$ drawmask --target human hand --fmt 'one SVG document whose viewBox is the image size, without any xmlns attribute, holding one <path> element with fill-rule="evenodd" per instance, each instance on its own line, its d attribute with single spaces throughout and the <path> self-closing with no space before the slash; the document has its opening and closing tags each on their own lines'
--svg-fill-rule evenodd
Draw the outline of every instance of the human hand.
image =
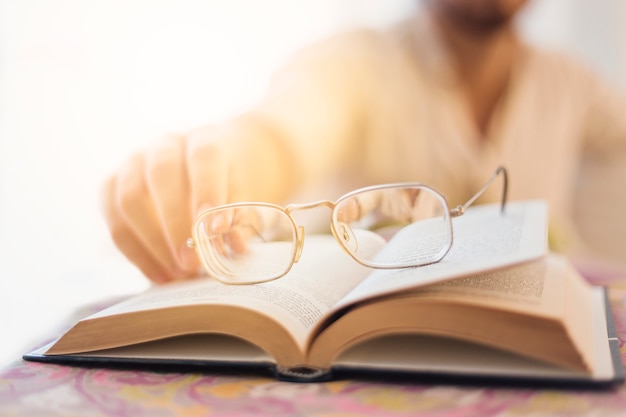
<svg viewBox="0 0 626 417">
<path fill-rule="evenodd" d="M 157 284 L 198 276 L 200 269 L 200 264 L 194 251 L 186 245 L 195 215 L 201 208 L 225 203 L 228 199 L 228 168 L 231 160 L 227 147 L 217 139 L 215 129 L 201 129 L 185 136 L 169 137 L 157 145 L 133 156 L 106 182 L 103 192 L 104 213 L 113 241 L 125 256 L 132 262 L 151 280 Z"/>
<path fill-rule="evenodd" d="M 239 129 L 232 126 L 201 128 L 187 135 L 167 138 L 156 146 L 134 155 L 112 176 L 106 181 L 103 191 L 104 216 L 114 242 L 124 255 L 140 269 L 146 277 L 156 283 L 192 278 L 200 274 L 201 265 L 195 251 L 187 246 L 195 216 L 203 209 L 236 201 L 277 201 L 293 186 L 296 176 L 291 166 L 292 159 L 284 144 L 274 132 L 249 123 Z"/>
</svg>

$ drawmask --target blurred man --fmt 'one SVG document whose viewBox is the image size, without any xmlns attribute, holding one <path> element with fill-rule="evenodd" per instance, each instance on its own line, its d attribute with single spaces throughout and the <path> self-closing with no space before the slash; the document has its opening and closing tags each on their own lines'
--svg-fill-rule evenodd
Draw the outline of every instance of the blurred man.
<svg viewBox="0 0 626 417">
<path fill-rule="evenodd" d="M 523 43 L 515 31 L 514 18 L 526 2 L 522 0 L 425 0 L 421 11 L 385 31 L 364 30 L 341 34 L 300 51 L 276 76 L 267 97 L 255 108 L 219 126 L 204 127 L 181 136 L 170 138 L 134 156 L 106 183 L 104 200 L 106 218 L 116 245 L 148 278 L 158 283 L 198 276 L 199 262 L 186 243 L 194 217 L 201 208 L 237 201 L 264 201 L 284 203 L 296 192 L 315 186 L 327 193 L 320 198 L 330 199 L 354 187 L 388 182 L 417 181 L 430 185 L 446 196 L 452 206 L 467 199 L 500 164 L 507 167 L 511 180 L 510 199 L 546 198 L 550 205 L 550 238 L 554 249 L 593 257 L 600 251 L 587 243 L 581 230 L 603 230 L 603 240 L 625 244 L 613 221 L 599 207 L 626 207 L 624 179 L 618 168 L 612 177 L 587 175 L 587 167 L 612 165 L 620 167 L 626 159 L 626 120 L 623 116 L 624 102 L 582 67 L 562 55 L 542 51 Z M 588 190 L 605 190 L 579 220 L 575 218 L 581 183 Z M 498 201 L 498 187 L 487 191 L 484 201 Z"/>
</svg>

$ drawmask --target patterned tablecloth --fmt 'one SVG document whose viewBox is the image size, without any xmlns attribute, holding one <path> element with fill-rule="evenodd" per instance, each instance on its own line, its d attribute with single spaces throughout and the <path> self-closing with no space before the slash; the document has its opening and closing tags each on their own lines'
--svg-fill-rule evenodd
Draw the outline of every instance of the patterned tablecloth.
<svg viewBox="0 0 626 417">
<path fill-rule="evenodd" d="M 17 416 L 133 416 L 270 416 L 406 416 L 411 415 L 447 417 L 494 416 L 626 416 L 626 386 L 622 385 L 609 390 L 579 390 L 475 386 L 456 384 L 427 384 L 422 381 L 389 382 L 359 380 L 337 381 L 322 383 L 288 383 L 253 375 L 234 375 L 202 373 L 164 373 L 140 371 L 82 368 L 19 361 L 0 372 L 0 417 Z M 626 364 L 626 282 L 611 283 L 610 295 L 623 360 Z"/>
</svg>

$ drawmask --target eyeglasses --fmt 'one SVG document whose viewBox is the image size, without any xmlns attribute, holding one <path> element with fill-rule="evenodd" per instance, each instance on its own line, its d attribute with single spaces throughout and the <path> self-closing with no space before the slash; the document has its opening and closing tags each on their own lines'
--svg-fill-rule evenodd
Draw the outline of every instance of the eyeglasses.
<svg viewBox="0 0 626 417">
<path fill-rule="evenodd" d="M 272 204 L 251 202 L 222 205 L 200 212 L 192 228 L 192 238 L 188 239 L 187 245 L 195 249 L 208 275 L 228 284 L 252 284 L 270 281 L 284 276 L 300 258 L 304 242 L 304 227 L 296 224 L 291 212 L 325 206 L 331 208 L 330 228 L 337 242 L 355 261 L 367 267 L 378 269 L 395 269 L 417 267 L 438 262 L 446 256 L 453 244 L 452 218 L 463 215 L 466 209 L 478 198 L 499 175 L 503 175 L 502 213 L 506 205 L 508 184 L 508 176 L 505 167 L 498 167 L 482 188 L 464 204 L 450 210 L 445 196 L 428 186 L 417 183 L 399 183 L 367 187 L 350 192 L 334 202 L 326 200 L 305 204 L 291 204 L 284 207 Z M 394 246 L 393 250 L 384 250 L 388 243 L 402 238 L 401 250 Z"/>
</svg>

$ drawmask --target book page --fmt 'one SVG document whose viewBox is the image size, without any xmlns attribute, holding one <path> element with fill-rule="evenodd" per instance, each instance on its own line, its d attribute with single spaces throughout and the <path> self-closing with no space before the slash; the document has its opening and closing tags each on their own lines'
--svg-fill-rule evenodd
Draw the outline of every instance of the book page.
<svg viewBox="0 0 626 417">
<path fill-rule="evenodd" d="M 337 309 L 381 295 L 406 291 L 434 283 L 493 270 L 540 257 L 546 253 L 547 243 L 547 204 L 542 201 L 520 201 L 507 204 L 505 213 L 500 213 L 500 204 L 494 204 L 472 207 L 462 216 L 453 219 L 453 243 L 449 252 L 440 262 L 416 268 L 381 270 L 375 270 L 359 285 L 337 304 Z M 403 241 L 392 239 L 383 250 L 402 254 Z"/>
<path fill-rule="evenodd" d="M 331 316 L 318 327 L 317 337 L 311 340 L 309 361 L 318 367 L 327 366 L 337 352 L 368 339 L 395 333 L 436 334 L 479 343 L 573 368 L 591 370 L 596 368 L 593 342 L 591 291 L 563 257 L 546 256 L 539 259 L 488 272 L 405 291 L 397 292 L 358 304 L 339 316 Z"/>
<path fill-rule="evenodd" d="M 371 270 L 356 263 L 343 251 L 331 235 L 314 235 L 306 237 L 301 258 L 284 277 L 273 281 L 252 285 L 228 285 L 209 278 L 155 287 L 142 294 L 124 301 L 90 317 L 90 319 L 139 311 L 197 304 L 205 304 L 231 306 L 248 309 L 270 317 L 287 329 L 298 343 L 303 347 L 306 334 L 334 304 L 356 286 Z M 379 242 L 371 242 L 373 246 L 370 250 L 375 250 Z"/>
<path fill-rule="evenodd" d="M 585 341 L 592 326 L 592 286 L 579 274 L 565 257 L 553 254 L 509 268 L 505 268 L 473 276 L 442 282 L 409 292 L 410 296 L 421 297 L 441 297 L 450 302 L 479 305 L 488 308 L 553 319 L 563 322 L 576 345 L 591 347 Z"/>
<path fill-rule="evenodd" d="M 495 309 L 501 309 L 518 312 L 522 314 L 538 315 L 544 317 L 561 318 L 564 314 L 564 301 L 566 290 L 565 276 L 563 272 L 563 264 L 565 260 L 556 256 L 547 256 L 538 259 L 520 264 L 510 268 L 505 268 L 433 284 L 403 293 L 414 297 L 431 298 L 441 297 L 451 302 L 467 304 L 473 304 Z"/>
<path fill-rule="evenodd" d="M 464 341 L 429 335 L 394 335 L 367 341 L 343 353 L 333 362 L 336 367 L 385 371 L 393 370 L 403 372 L 411 371 L 420 372 L 434 372 L 462 376 L 486 376 L 491 375 L 528 378 L 551 377 L 560 379 L 577 378 L 588 378 L 588 372 L 559 366 L 498 349 Z"/>
<path fill-rule="evenodd" d="M 590 369 L 595 369 L 593 349 L 589 335 L 592 324 L 592 310 L 591 287 L 573 267 L 565 257 L 552 254 L 537 260 L 527 262 L 511 268 L 507 268 L 435 284 L 407 293 L 407 296 L 426 298 L 441 298 L 449 302 L 471 305 L 556 320 L 563 323 L 571 340 L 579 349 Z"/>
<path fill-rule="evenodd" d="M 572 321 L 580 335 L 569 334 L 578 347 L 588 351 L 582 352 L 588 371 L 564 367 L 501 350 L 459 340 L 426 334 L 394 334 L 368 340 L 342 352 L 334 361 L 334 366 L 357 369 L 412 371 L 441 372 L 453 375 L 485 375 L 492 374 L 515 378 L 520 377 L 594 380 L 601 381 L 613 381 L 621 370 L 621 363 L 614 364 L 609 343 L 611 336 L 607 331 L 606 311 L 604 288 L 592 287 L 583 280 L 565 259 L 551 256 L 545 263 L 546 278 L 544 290 L 547 305 L 551 299 L 564 307 L 566 319 Z M 495 291 L 503 294 L 501 302 L 510 296 L 514 303 L 536 300 L 539 289 L 535 284 L 540 281 L 534 277 L 529 280 L 533 282 L 529 291 L 514 283 L 512 291 L 497 283 Z M 550 343 L 544 340 L 543 345 L 549 349 Z M 563 306 L 558 297 L 566 300 Z M 493 288 L 484 288 L 488 293 Z M 576 314 L 571 314 L 570 310 L 576 310 Z M 468 294 L 475 294 L 471 288 Z M 464 287 L 472 286 L 465 282 Z"/>
</svg>

